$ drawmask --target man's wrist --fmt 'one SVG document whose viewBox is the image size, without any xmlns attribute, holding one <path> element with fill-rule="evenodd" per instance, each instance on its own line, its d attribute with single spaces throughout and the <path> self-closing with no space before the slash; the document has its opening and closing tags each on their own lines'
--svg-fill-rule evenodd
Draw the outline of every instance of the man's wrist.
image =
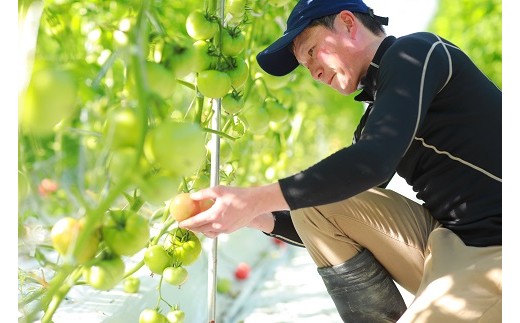
<svg viewBox="0 0 520 323">
<path fill-rule="evenodd" d="M 274 230 L 275 222 L 275 216 L 271 213 L 262 213 L 253 219 L 248 225 L 248 227 L 252 228 L 257 229 L 266 233 L 270 233 Z"/>
</svg>

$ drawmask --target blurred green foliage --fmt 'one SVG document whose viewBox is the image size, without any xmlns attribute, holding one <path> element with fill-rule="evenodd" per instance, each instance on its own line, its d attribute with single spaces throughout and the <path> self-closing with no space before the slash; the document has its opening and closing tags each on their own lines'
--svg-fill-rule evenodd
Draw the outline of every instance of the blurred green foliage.
<svg viewBox="0 0 520 323">
<path fill-rule="evenodd" d="M 462 0 L 458 1 L 444 0 L 439 0 L 438 5 L 438 10 L 429 27 L 430 30 L 449 40 L 466 52 L 480 69 L 500 88 L 502 87 L 502 1 L 498 0 Z"/>
</svg>

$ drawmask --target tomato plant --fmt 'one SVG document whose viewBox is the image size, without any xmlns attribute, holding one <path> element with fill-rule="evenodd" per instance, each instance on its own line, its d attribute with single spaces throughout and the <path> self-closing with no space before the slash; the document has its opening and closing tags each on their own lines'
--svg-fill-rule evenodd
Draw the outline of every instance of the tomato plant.
<svg viewBox="0 0 520 323">
<path fill-rule="evenodd" d="M 282 33 L 280 23 L 288 13 L 287 5 L 277 2 L 226 0 L 222 18 L 214 2 L 175 1 L 166 6 L 161 1 L 66 1 L 48 0 L 28 10 L 30 1 L 19 2 L 19 19 L 24 43 L 19 85 L 18 146 L 19 196 L 18 220 L 20 267 L 25 272 L 39 272 L 33 268 L 24 268 L 36 264 L 52 273 L 35 280 L 19 279 L 19 309 L 23 320 L 35 321 L 43 310 L 42 323 L 50 323 L 72 286 L 79 284 L 105 290 L 120 281 L 121 265 L 130 255 L 143 258 L 127 271 L 134 272 L 144 265 L 155 275 L 164 275 L 164 268 L 193 263 L 202 254 L 200 242 L 196 234 L 176 229 L 168 204 L 178 192 L 189 192 L 210 186 L 211 158 L 215 153 L 208 131 L 220 136 L 219 184 L 254 185 L 269 182 L 306 166 L 324 150 L 313 137 L 317 130 L 332 143 L 327 149 L 346 146 L 344 134 L 361 115 L 362 107 L 331 95 L 316 84 L 299 69 L 285 77 L 270 77 L 258 66 L 255 55 Z M 47 257 L 48 241 L 34 234 L 35 221 L 52 231 L 51 242 L 59 257 Z M 219 98 L 224 113 L 220 117 L 220 129 L 213 129 L 214 108 Z M 212 200 L 198 202 L 198 213 L 212 206 Z M 50 227 L 51 223 L 66 217 L 79 220 Z M 159 290 L 156 309 L 169 302 Z M 146 219 L 135 219 L 121 210 L 133 211 Z M 42 180 L 51 177 L 59 186 Z M 327 106 L 331 113 L 323 114 L 323 106 Z M 27 265 L 25 259 L 38 258 Z M 282 106 L 269 106 L 278 101 Z"/>
<path fill-rule="evenodd" d="M 175 263 L 179 264 L 183 266 L 188 266 L 194 263 L 198 258 L 202 250 L 202 246 L 200 240 L 197 235 L 193 232 L 189 230 L 180 228 L 175 228 L 169 233 L 165 242 L 164 246 L 172 256 Z"/>
<path fill-rule="evenodd" d="M 105 243 L 115 254 L 123 256 L 132 256 L 136 253 L 144 248 L 150 237 L 150 233 L 147 220 L 142 216 L 130 209 L 115 209 L 113 210 L 109 210 L 102 228 L 102 235 Z"/>
</svg>

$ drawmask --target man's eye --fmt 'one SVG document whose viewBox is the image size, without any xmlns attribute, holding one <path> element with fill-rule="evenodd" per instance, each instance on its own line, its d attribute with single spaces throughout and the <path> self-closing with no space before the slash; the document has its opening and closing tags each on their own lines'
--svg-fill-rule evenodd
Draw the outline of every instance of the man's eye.
<svg viewBox="0 0 520 323">
<path fill-rule="evenodd" d="M 314 47 L 313 47 L 309 49 L 308 54 L 308 55 L 312 57 L 313 55 L 313 53 Z"/>
</svg>

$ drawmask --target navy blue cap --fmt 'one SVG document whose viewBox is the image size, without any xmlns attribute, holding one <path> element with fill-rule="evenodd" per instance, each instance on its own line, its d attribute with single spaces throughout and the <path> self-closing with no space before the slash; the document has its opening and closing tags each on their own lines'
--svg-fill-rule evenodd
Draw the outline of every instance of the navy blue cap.
<svg viewBox="0 0 520 323">
<path fill-rule="evenodd" d="M 287 29 L 281 37 L 257 55 L 257 62 L 264 71 L 275 76 L 282 76 L 287 74 L 294 70 L 299 64 L 292 51 L 292 41 L 314 20 L 329 15 L 338 13 L 343 10 L 370 14 L 382 24 L 387 25 L 389 19 L 373 15 L 373 11 L 361 0 L 300 0 L 293 9 L 287 20 Z"/>
</svg>

